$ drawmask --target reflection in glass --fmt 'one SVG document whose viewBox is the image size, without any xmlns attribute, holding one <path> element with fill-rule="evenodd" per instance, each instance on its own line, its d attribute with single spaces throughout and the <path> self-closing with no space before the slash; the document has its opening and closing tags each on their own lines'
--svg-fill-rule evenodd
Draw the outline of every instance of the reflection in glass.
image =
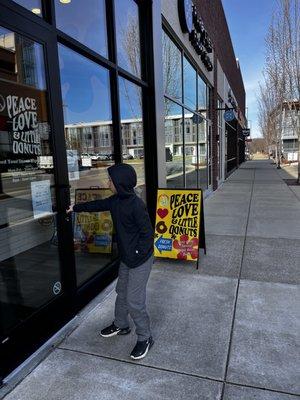
<svg viewBox="0 0 300 400">
<path fill-rule="evenodd" d="M 47 104 L 47 93 L 45 85 L 43 51 L 42 46 L 24 37 L 0 27 L 0 132 L 0 270 L 0 336 L 6 335 L 16 326 L 62 291 L 57 247 L 55 245 L 55 217 L 52 212 L 52 205 L 55 204 L 51 131 L 49 123 Z M 57 293 L 53 293 L 53 287 L 56 283 L 60 289 Z"/>
<path fill-rule="evenodd" d="M 199 74 L 198 77 L 198 109 L 205 117 L 206 115 L 207 110 L 208 106 L 207 91 L 207 86 L 206 84 L 200 76 Z"/>
<path fill-rule="evenodd" d="M 140 197 L 146 202 L 145 170 L 144 165 L 144 138 L 142 112 L 142 92 L 141 88 L 123 78 L 119 78 L 120 102 L 121 119 L 122 139 L 122 153 L 123 162 L 131 164 L 137 172 L 137 186 L 136 190 Z"/>
<path fill-rule="evenodd" d="M 29 39 L 8 30 L 0 26 L 0 47 L 2 62 L 1 61 L 0 77 L 1 79 L 13 81 L 21 84 L 30 86 L 41 90 L 46 89 L 44 60 L 43 55 L 43 47 Z"/>
<path fill-rule="evenodd" d="M 198 166 L 197 159 L 197 122 L 202 118 L 186 110 L 184 112 L 184 124 L 185 146 L 185 180 L 187 188 L 197 188 L 197 164 Z"/>
<path fill-rule="evenodd" d="M 172 97 L 177 100 L 182 101 L 182 79 L 181 56 L 181 52 L 165 32 L 163 32 L 162 42 L 163 60 L 163 73 L 164 89 L 164 93 Z"/>
<path fill-rule="evenodd" d="M 165 150 L 166 154 L 166 165 L 167 187 L 170 188 L 183 188 L 184 186 L 183 152 L 183 142 L 182 119 L 182 108 L 175 103 L 165 98 L 165 140 L 166 146 Z"/>
<path fill-rule="evenodd" d="M 55 0 L 56 24 L 59 29 L 88 47 L 106 57 L 108 53 L 107 50 L 106 14 L 105 4 L 105 0 L 91 0 L 87 1 L 79 0 L 74 0 L 67 3 L 59 0 Z"/>
<path fill-rule="evenodd" d="M 196 94 L 196 71 L 185 57 L 184 57 L 183 61 L 183 65 L 184 87 L 184 104 L 189 107 L 193 110 L 196 110 L 196 101 L 197 103 Z"/>
<path fill-rule="evenodd" d="M 139 77 L 141 76 L 141 65 L 140 42 L 139 15 L 139 8 L 137 4 L 134 0 L 115 0 L 115 9 L 116 31 L 117 53 L 118 65 L 124 69 Z"/>
<path fill-rule="evenodd" d="M 41 0 L 14 0 L 14 1 L 32 12 L 37 15 L 41 17 L 42 17 L 42 9 Z"/>
<path fill-rule="evenodd" d="M 108 188 L 107 167 L 114 163 L 113 138 L 110 101 L 109 73 L 106 69 L 61 45 L 59 51 L 61 86 L 63 100 L 68 169 L 71 188 L 71 202 L 88 201 L 103 196 L 107 197 L 111 194 L 106 191 L 100 190 L 93 192 L 89 191 L 90 187 Z M 103 218 L 103 214 L 92 216 L 88 213 L 76 214 L 74 233 L 76 256 L 77 281 L 79 285 L 96 273 L 117 255 L 114 245 L 111 253 L 107 252 L 107 248 L 104 244 L 102 228 L 109 227 L 109 223 L 99 223 Z M 86 227 L 88 223 L 91 231 L 87 234 Z M 84 195 L 79 189 L 87 189 Z M 88 222 L 83 227 L 83 218 Z M 109 216 L 104 216 L 107 221 Z"/>
<path fill-rule="evenodd" d="M 218 136 L 217 147 L 218 173 L 218 178 L 222 180 L 223 173 L 222 169 L 223 164 L 222 159 L 223 158 L 222 151 L 223 130 L 223 112 L 222 110 L 223 106 L 223 102 L 219 97 L 217 100 L 217 106 L 218 110 L 217 114 L 218 120 Z"/>
<path fill-rule="evenodd" d="M 199 156 L 198 167 L 198 175 L 199 187 L 204 190 L 208 189 L 207 188 L 207 121 L 204 119 L 200 118 L 199 120 L 198 127 L 198 152 Z"/>
</svg>

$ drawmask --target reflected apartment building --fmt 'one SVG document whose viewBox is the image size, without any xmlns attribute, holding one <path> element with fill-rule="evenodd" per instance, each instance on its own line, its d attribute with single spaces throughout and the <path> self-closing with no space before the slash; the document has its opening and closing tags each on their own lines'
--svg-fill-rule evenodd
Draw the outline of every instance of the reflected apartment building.
<svg viewBox="0 0 300 400">
<path fill-rule="evenodd" d="M 65 213 L 70 204 L 83 199 L 107 197 L 107 166 L 122 162 L 131 164 L 136 171 L 138 179 L 137 192 L 146 202 L 153 222 L 155 215 L 157 188 L 201 188 L 206 196 L 216 189 L 244 160 L 245 141 L 241 130 L 246 127 L 245 110 L 245 92 L 240 67 L 235 56 L 221 0 L 97 0 L 64 2 L 59 0 L 1 0 L 0 9 L 0 347 L 0 384 L 6 382 L 10 373 L 77 314 L 79 310 L 116 278 L 118 263 L 118 254 L 114 234 L 107 235 L 108 220 L 103 224 L 90 223 L 91 235 L 78 228 L 76 217 L 71 217 Z"/>
</svg>

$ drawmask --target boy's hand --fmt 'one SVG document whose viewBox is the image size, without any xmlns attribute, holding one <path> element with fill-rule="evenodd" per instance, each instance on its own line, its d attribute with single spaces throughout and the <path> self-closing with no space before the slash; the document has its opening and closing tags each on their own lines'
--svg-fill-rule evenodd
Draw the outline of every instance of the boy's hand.
<svg viewBox="0 0 300 400">
<path fill-rule="evenodd" d="M 68 209 L 66 211 L 68 215 L 70 213 L 74 211 L 73 210 L 74 205 L 70 205 Z"/>
</svg>

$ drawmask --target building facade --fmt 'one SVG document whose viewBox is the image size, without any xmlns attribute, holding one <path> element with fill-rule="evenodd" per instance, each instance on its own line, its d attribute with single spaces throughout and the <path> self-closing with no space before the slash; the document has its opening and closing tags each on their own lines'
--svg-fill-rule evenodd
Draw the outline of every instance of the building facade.
<svg viewBox="0 0 300 400">
<path fill-rule="evenodd" d="M 155 214 L 156 192 L 157 187 L 182 188 L 202 188 L 205 195 L 216 189 L 244 159 L 244 140 L 241 132 L 245 125 L 245 93 L 239 65 L 234 54 L 221 0 L 158 0 L 154 2 L 135 0 L 91 0 L 87 2 L 68 0 L 0 0 L 0 249 L 0 375 L 1 381 L 36 349 L 67 322 L 117 275 L 118 255 L 108 214 L 98 221 L 86 216 L 80 220 L 65 213 L 70 203 L 110 195 L 107 191 L 107 166 L 124 161 L 136 169 L 138 179 L 137 193 L 146 201 L 152 220 Z M 88 235 L 81 225 L 90 230 Z"/>
<path fill-rule="evenodd" d="M 299 144 L 298 140 L 298 135 L 300 131 L 300 125 L 299 112 L 300 106 L 299 102 L 291 102 L 287 103 L 284 103 L 282 108 L 281 117 L 281 152 L 283 155 L 284 159 L 290 162 L 294 162 L 298 161 Z"/>
</svg>

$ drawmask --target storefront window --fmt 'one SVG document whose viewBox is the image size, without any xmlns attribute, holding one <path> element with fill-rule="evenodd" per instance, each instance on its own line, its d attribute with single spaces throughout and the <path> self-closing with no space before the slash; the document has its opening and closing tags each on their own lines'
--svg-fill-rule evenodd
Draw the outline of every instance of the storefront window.
<svg viewBox="0 0 300 400">
<path fill-rule="evenodd" d="M 167 99 L 165 99 L 165 141 L 166 165 L 167 187 L 170 188 L 184 188 L 183 147 L 183 127 L 182 123 L 183 119 L 182 112 L 182 107 Z"/>
<path fill-rule="evenodd" d="M 118 65 L 124 69 L 139 77 L 141 76 L 141 65 L 140 42 L 139 15 L 139 8 L 137 4 L 134 0 L 115 0 L 115 9 L 116 31 Z"/>
<path fill-rule="evenodd" d="M 134 84 L 123 78 L 119 78 L 120 102 L 121 119 L 122 139 L 122 154 L 123 162 L 127 163 L 133 166 L 137 174 L 137 185 L 136 190 L 139 196 L 146 202 L 145 170 L 144 163 L 144 136 L 142 110 L 142 92 L 141 88 Z"/>
<path fill-rule="evenodd" d="M 167 187 L 179 188 L 182 187 L 207 189 L 207 162 L 208 158 L 207 153 L 207 120 L 205 119 L 207 115 L 208 103 L 207 86 L 195 69 L 183 54 L 165 32 L 163 32 L 163 58 L 165 101 L 165 124 L 166 154 L 166 165 Z M 184 120 L 182 114 L 182 107 L 169 99 L 169 96 L 185 104 L 184 113 Z M 183 99 L 182 96 L 182 75 L 183 77 Z M 186 108 L 197 111 L 192 112 Z M 183 64 L 183 72 L 180 66 Z"/>
<path fill-rule="evenodd" d="M 55 243 L 55 217 L 51 207 L 55 204 L 53 168 L 53 151 L 47 104 L 48 104 L 48 94 L 44 76 L 45 72 L 42 46 L 29 39 L 0 27 L 0 151 L 0 299 L 0 335 L 6 335 L 13 328 L 63 291 L 61 280 L 57 247 Z"/>
<path fill-rule="evenodd" d="M 108 53 L 107 48 L 106 17 L 105 0 L 91 0 L 87 1 L 79 0 L 55 0 L 56 24 L 59 29 L 88 47 L 106 57 Z"/>
<path fill-rule="evenodd" d="M 196 104 L 197 100 L 196 95 L 196 71 L 185 57 L 183 59 L 183 65 L 184 93 L 184 104 L 189 107 L 193 110 L 196 110 Z"/>
<path fill-rule="evenodd" d="M 42 9 L 41 0 L 14 0 L 14 1 L 32 12 L 37 15 L 41 17 L 42 17 Z"/>
<path fill-rule="evenodd" d="M 184 145 L 185 151 L 185 186 L 188 188 L 197 188 L 197 168 L 198 164 L 197 159 L 197 129 L 198 115 L 194 114 L 187 110 L 184 110 L 184 123 L 185 147 Z"/>
<path fill-rule="evenodd" d="M 207 188 L 207 164 L 208 160 L 207 159 L 208 155 L 207 142 L 207 121 L 203 118 L 200 117 L 198 121 L 198 153 L 199 157 L 198 166 L 198 177 L 199 187 L 204 190 L 208 189 Z"/>
<path fill-rule="evenodd" d="M 223 130 L 223 109 L 222 111 L 223 106 L 223 102 L 222 100 L 218 98 L 217 102 L 218 112 L 217 110 L 218 120 L 218 153 L 217 157 L 219 169 L 218 167 L 218 175 L 219 179 L 222 179 L 223 174 L 222 167 L 223 163 L 222 162 L 222 150 Z"/>
<path fill-rule="evenodd" d="M 198 109 L 200 113 L 206 117 L 207 113 L 208 106 L 207 91 L 207 86 L 206 84 L 200 76 L 199 74 L 198 77 Z"/>
<path fill-rule="evenodd" d="M 60 68 L 65 126 L 65 134 L 70 186 L 71 184 L 71 202 L 76 202 L 109 196 L 111 193 L 105 190 L 108 186 L 107 167 L 114 163 L 113 138 L 110 99 L 109 73 L 106 69 L 90 61 L 60 44 L 59 51 Z M 74 239 L 78 285 L 83 283 L 107 264 L 115 256 L 114 247 L 111 242 L 112 238 L 111 222 L 109 213 L 102 213 L 94 218 L 86 213 L 82 213 L 75 216 Z M 107 246 L 103 246 L 105 235 Z"/>
<path fill-rule="evenodd" d="M 181 56 L 182 58 L 181 52 L 165 32 L 163 32 L 163 40 L 162 44 L 163 58 L 163 71 L 164 89 L 164 93 L 169 96 L 176 100 L 182 101 L 182 77 Z"/>
</svg>

